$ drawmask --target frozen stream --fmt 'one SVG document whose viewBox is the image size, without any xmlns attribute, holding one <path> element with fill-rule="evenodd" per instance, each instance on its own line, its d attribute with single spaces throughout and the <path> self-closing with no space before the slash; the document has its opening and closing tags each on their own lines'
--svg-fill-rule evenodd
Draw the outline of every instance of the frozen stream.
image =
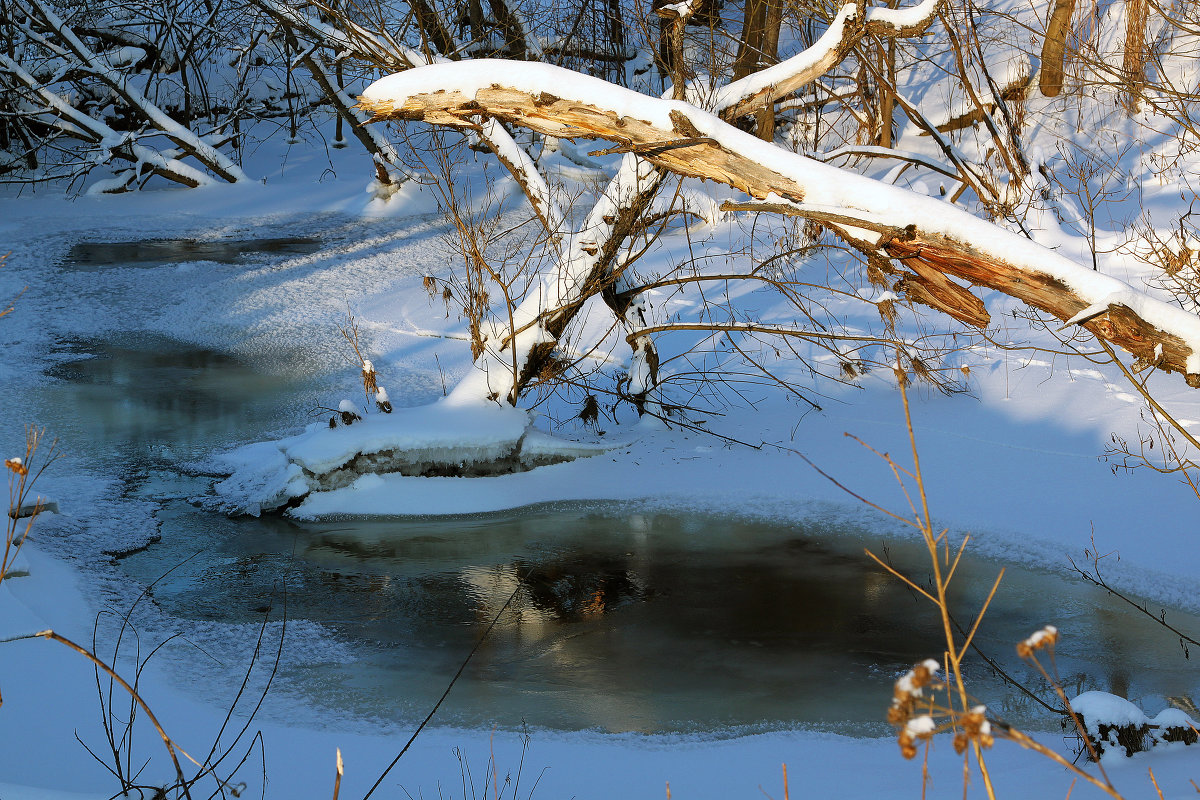
<svg viewBox="0 0 1200 800">
<path fill-rule="evenodd" d="M 326 711 L 409 725 L 424 715 L 493 617 L 514 598 L 437 718 L 444 724 L 652 732 L 710 732 L 802 726 L 859 734 L 881 732 L 894 676 L 915 661 L 939 654 L 941 633 L 926 604 L 862 555 L 865 546 L 921 578 L 923 553 L 865 530 L 830 529 L 819 520 L 791 523 L 702 515 L 678 509 L 614 503 L 540 506 L 506 514 L 303 524 L 277 517 L 231 519 L 201 510 L 182 499 L 205 491 L 210 478 L 181 473 L 180 465 L 232 442 L 245 441 L 296 422 L 296 410 L 316 406 L 328 376 L 296 373 L 286 351 L 254 364 L 223 350 L 138 331 L 135 318 L 124 332 L 59 339 L 32 402 L 67 446 L 88 459 L 112 459 L 128 497 L 157 504 L 160 541 L 114 562 L 115 573 L 135 589 L 153 583 L 153 604 L 203 645 L 203 631 L 256 626 L 267 609 L 286 607 L 289 620 L 317 623 L 342 645 L 343 658 L 293 658 L 280 665 L 286 691 L 303 697 L 317 719 Z M 1069 693 L 1094 688 L 1115 691 L 1150 709 L 1194 691 L 1194 676 L 1176 641 L 1100 591 L 1053 575 L 1011 568 L 977 640 L 985 655 L 1044 699 L 1050 693 L 1014 654 L 1013 643 L 1049 620 L 1072 633 L 1062 644 L 1059 666 Z M 1057 719 L 1003 679 L 982 657 L 972 656 L 969 668 L 978 699 L 1014 722 L 1054 729 Z M 999 567 L 969 560 L 960 571 L 955 612 L 968 625 Z M 165 245 L 129 244 L 128 261 L 139 271 L 185 262 L 197 245 L 191 241 L 179 255 Z M 81 250 L 65 270 L 95 275 L 121 248 Z M 269 240 L 268 253 L 310 253 L 314 239 L 281 237 Z M 205 244 L 204 259 L 233 262 L 256 249 L 241 239 L 226 253 Z M 229 677 L 205 677 L 205 658 L 195 658 L 188 676 L 196 691 Z M 1175 613 L 1173 622 L 1200 630 L 1200 619 Z M 137 303 L 132 297 L 111 292 L 104 302 Z"/>
</svg>

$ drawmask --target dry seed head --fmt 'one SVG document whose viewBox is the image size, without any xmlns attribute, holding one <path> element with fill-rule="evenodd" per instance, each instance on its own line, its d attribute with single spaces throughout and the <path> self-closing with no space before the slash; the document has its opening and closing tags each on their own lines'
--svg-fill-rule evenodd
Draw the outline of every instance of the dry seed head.
<svg viewBox="0 0 1200 800">
<path fill-rule="evenodd" d="M 5 466 L 12 472 L 20 476 L 26 476 L 28 473 L 28 468 L 24 465 L 23 461 L 19 456 L 5 460 Z"/>
<path fill-rule="evenodd" d="M 889 298 L 878 302 L 877 307 L 881 319 L 888 328 L 894 327 L 898 315 L 895 309 L 895 302 Z"/>
<path fill-rule="evenodd" d="M 1023 658 L 1030 658 L 1036 650 L 1048 648 L 1053 648 L 1057 641 L 1059 633 L 1055 626 L 1048 625 L 1034 633 L 1025 640 L 1019 643 L 1016 648 L 1018 655 Z"/>
<path fill-rule="evenodd" d="M 930 715 L 923 715 L 909 720 L 901 730 L 898 737 L 898 743 L 901 749 L 902 756 L 907 759 L 913 758 L 917 753 L 916 741 L 927 741 L 931 739 L 936 729 L 936 723 Z"/>
<path fill-rule="evenodd" d="M 936 678 L 936 674 L 941 668 L 940 663 L 933 659 L 928 659 L 917 664 L 896 681 L 895 685 L 897 693 L 903 691 L 914 696 L 921 696 L 921 689 L 932 682 Z"/>
<path fill-rule="evenodd" d="M 990 724 L 986 716 L 987 708 L 983 705 L 977 705 L 959 719 L 959 723 L 964 731 L 970 738 L 979 740 L 981 745 L 990 748 L 994 741 Z"/>
<path fill-rule="evenodd" d="M 594 395 L 588 394 L 585 399 L 584 405 L 578 416 L 581 421 L 594 424 L 598 422 L 599 410 L 598 401 Z"/>
<path fill-rule="evenodd" d="M 930 383 L 934 383 L 933 373 L 922 359 L 914 357 L 911 360 L 913 371 L 917 379 Z"/>
<path fill-rule="evenodd" d="M 963 754 L 972 741 L 976 741 L 982 748 L 990 748 L 994 743 L 994 738 L 991 731 L 990 723 L 986 717 L 986 706 L 980 705 L 974 707 L 958 719 L 958 725 L 962 727 L 955 735 L 953 743 L 956 754 Z"/>
<path fill-rule="evenodd" d="M 1191 252 L 1185 248 L 1178 253 L 1173 252 L 1167 248 L 1163 248 L 1158 254 L 1162 263 L 1162 267 L 1167 274 L 1172 276 L 1179 272 L 1191 259 Z"/>
<path fill-rule="evenodd" d="M 887 714 L 888 722 L 894 725 L 906 725 L 910 722 L 918 701 L 924 697 L 924 689 L 931 686 L 936 681 L 936 674 L 942 666 L 935 659 L 929 659 L 916 665 L 897 680 L 894 685 L 894 692 L 892 705 Z"/>
<path fill-rule="evenodd" d="M 432 298 L 436 293 L 436 278 L 430 275 L 423 276 L 423 286 Z"/>
<path fill-rule="evenodd" d="M 362 380 L 365 391 L 369 394 L 377 391 L 377 374 L 370 360 L 364 360 L 362 371 Z"/>
</svg>

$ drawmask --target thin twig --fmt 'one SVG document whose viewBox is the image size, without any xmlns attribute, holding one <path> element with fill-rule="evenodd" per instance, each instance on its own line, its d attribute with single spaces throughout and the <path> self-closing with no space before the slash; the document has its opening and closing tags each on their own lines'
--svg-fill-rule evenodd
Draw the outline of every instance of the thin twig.
<svg viewBox="0 0 1200 800">
<path fill-rule="evenodd" d="M 166 732 L 140 694 L 110 667 L 86 648 L 48 629 L 36 633 L 31 636 L 18 638 L 42 638 L 58 642 L 74 650 L 91 661 L 125 689 L 141 708 L 159 734 L 173 762 L 181 791 L 190 800 L 191 795 L 188 789 L 188 783 L 176 754 L 177 751 L 198 767 L 203 766 L 174 742 Z"/>
<path fill-rule="evenodd" d="M 518 580 L 518 584 L 464 659 L 443 693 L 397 755 L 386 768 L 364 796 L 362 800 L 368 800 L 390 772 L 409 749 L 416 739 L 433 718 L 445 700 L 471 660 L 486 640 L 499 621 L 501 617 L 516 597 L 522 586 Z"/>
</svg>

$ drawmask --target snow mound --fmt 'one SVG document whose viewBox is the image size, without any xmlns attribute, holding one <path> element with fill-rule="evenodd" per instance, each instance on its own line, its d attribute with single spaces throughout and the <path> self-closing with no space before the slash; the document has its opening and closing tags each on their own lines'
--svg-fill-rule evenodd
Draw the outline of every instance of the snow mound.
<svg viewBox="0 0 1200 800">
<path fill-rule="evenodd" d="M 403 452 L 414 462 L 461 464 L 494 460 L 514 451 L 529 426 L 529 417 L 526 412 L 512 407 L 480 406 L 468 409 L 439 402 L 431 405 L 397 410 L 389 415 L 372 415 L 353 425 L 334 428 L 321 425 L 313 426 L 283 447 L 286 457 L 312 474 L 327 475 L 350 464 L 359 457 Z"/>
<path fill-rule="evenodd" d="M 1123 751 L 1126 757 L 1162 744 L 1181 743 L 1185 745 L 1195 744 L 1200 739 L 1195 722 L 1181 709 L 1169 708 L 1161 712 L 1152 720 L 1136 705 L 1120 697 L 1102 691 L 1089 691 L 1080 695 L 1071 702 L 1072 707 L 1082 720 L 1093 749 L 1103 759 L 1110 753 Z"/>
<path fill-rule="evenodd" d="M 1187 713 L 1180 709 L 1176 708 L 1168 708 L 1159 713 L 1150 723 L 1163 729 L 1174 728 L 1178 728 L 1185 729 L 1199 727 L 1196 722 L 1189 717 Z"/>
<path fill-rule="evenodd" d="M 514 473 L 606 452 L 611 446 L 565 441 L 533 428 L 531 414 L 521 409 L 491 405 L 464 405 L 441 401 L 430 405 L 396 410 L 389 414 L 373 414 L 349 425 L 314 423 L 301 434 L 280 441 L 254 443 L 218 457 L 217 463 L 231 475 L 215 485 L 213 495 L 197 499 L 207 507 L 233 514 L 257 514 L 296 506 L 311 494 L 368 486 L 379 475 L 434 477 L 479 477 Z"/>
<path fill-rule="evenodd" d="M 1089 691 L 1081 694 L 1071 701 L 1071 707 L 1084 719 L 1086 728 L 1090 734 L 1096 735 L 1100 734 L 1099 725 L 1118 727 L 1130 726 L 1139 727 L 1149 725 L 1150 721 L 1143 711 L 1131 702 L 1115 695 L 1100 691 Z"/>
</svg>

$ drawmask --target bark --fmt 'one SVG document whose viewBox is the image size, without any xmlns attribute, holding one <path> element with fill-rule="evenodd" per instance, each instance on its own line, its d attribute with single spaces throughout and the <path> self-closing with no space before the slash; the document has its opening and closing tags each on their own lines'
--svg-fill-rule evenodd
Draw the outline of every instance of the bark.
<svg viewBox="0 0 1200 800">
<path fill-rule="evenodd" d="M 717 105 L 723 118 L 731 119 L 755 113 L 766 104 L 780 100 L 812 83 L 840 63 L 865 35 L 873 35 L 882 38 L 912 37 L 921 34 L 931 22 L 938 7 L 938 0 L 925 0 L 920 6 L 896 10 L 878 7 L 867 9 L 864 17 L 854 5 L 843 6 L 826 31 L 813 46 L 793 57 L 741 80 L 737 80 L 717 91 Z M 892 15 L 914 10 L 920 7 L 924 13 L 914 18 Z"/>
<path fill-rule="evenodd" d="M 739 80 L 758 70 L 766 26 L 766 20 L 768 0 L 745 0 L 742 32 L 733 66 L 733 80 Z"/>
<path fill-rule="evenodd" d="M 456 47 L 454 38 L 444 24 L 439 14 L 428 4 L 427 0 L 411 0 L 410 7 L 423 38 L 432 46 L 433 51 L 448 55 L 455 52 Z"/>
<path fill-rule="evenodd" d="M 640 97 L 637 108 L 648 116 L 670 119 L 670 126 L 617 113 L 597 97 L 624 108 L 618 86 L 602 92 L 581 90 L 569 98 L 494 84 L 452 91 L 422 92 L 362 103 L 378 119 L 421 119 L 443 125 L 470 126 L 474 116 L 485 115 L 556 136 L 607 139 L 635 152 L 648 163 L 677 174 L 722 182 L 795 215 L 817 220 L 860 250 L 885 253 L 912 271 L 918 284 L 945 306 L 959 309 L 958 318 L 987 324 L 981 305 L 966 299 L 963 287 L 934 276 L 952 277 L 1004 293 L 1064 320 L 1100 306 L 1083 324 L 1092 333 L 1167 371 L 1185 373 L 1189 385 L 1200 386 L 1200 356 L 1186 339 L 1200 343 L 1200 320 L 1111 278 L 1098 283 L 1089 269 L 948 205 L 938 205 L 938 214 L 962 223 L 961 230 L 975 230 L 990 243 L 988 250 L 921 227 L 931 219 L 890 195 L 899 190 L 878 184 L 878 203 L 859 191 L 855 207 L 805 206 L 810 190 L 822 198 L 828 187 L 817 183 L 832 177 L 807 158 L 778 149 L 767 159 L 753 138 L 684 103 Z M 1029 266 L 1032 247 L 1065 274 L 1077 275 L 1081 291 L 1051 272 Z M 1156 319 L 1167 319 L 1174 330 L 1162 330 L 1137 311 L 1138 307 Z M 430 68 L 424 85 L 439 85 L 436 68 Z M 1008 250 L 1027 254 L 1021 261 L 1006 259 Z M 491 75 L 500 80 L 503 71 L 498 65 Z M 867 181 L 847 174 L 846 180 Z"/>
<path fill-rule="evenodd" d="M 1075 6 L 1075 0 L 1055 0 L 1041 54 L 1041 67 L 1040 88 L 1043 95 L 1047 97 L 1056 97 L 1061 93 L 1064 79 L 1064 66 L 1066 46 L 1066 40 Z"/>
<path fill-rule="evenodd" d="M 899 235 L 890 235 L 882 242 L 884 251 L 902 263 L 917 263 L 927 265 L 937 271 L 965 279 L 975 284 L 1000 291 L 1063 320 L 1070 320 L 1083 311 L 1096 305 L 1085 301 L 1060 280 L 1052 276 L 1009 264 L 996 254 L 979 251 L 969 245 L 945 237 L 912 230 Z M 1187 362 L 1195 350 L 1176 333 L 1159 329 L 1122 302 L 1105 304 L 1105 309 L 1079 323 L 1097 336 L 1166 371 L 1184 373 L 1188 386 L 1200 389 L 1200 372 L 1189 371 Z"/>
<path fill-rule="evenodd" d="M 987 102 L 981 107 L 975 107 L 937 126 L 938 132 L 949 133 L 971 127 L 984 121 L 984 116 L 1002 109 L 1002 104 L 998 102 Z M 997 93 L 1001 101 L 1019 103 L 1024 102 L 1032 84 L 1032 75 L 1016 79 L 1004 87 L 1000 87 Z M 923 132 L 919 135 L 929 135 Z"/>
<path fill-rule="evenodd" d="M 152 173 L 192 188 L 213 183 L 212 179 L 205 173 L 151 148 L 138 144 L 132 136 L 124 135 L 77 109 L 60 96 L 47 88 L 12 59 L 0 52 L 0 71 L 5 72 L 24 85 L 45 107 L 50 118 L 43 121 L 48 126 L 94 146 L 100 151 L 99 163 L 112 156 L 135 164 L 133 172 L 124 176 L 124 188 L 139 176 Z"/>
<path fill-rule="evenodd" d="M 301 60 L 335 107 L 339 115 L 339 122 L 344 119 L 349 125 L 352 132 L 372 157 L 377 166 L 377 179 L 382 186 L 392 186 L 398 181 L 407 180 L 407 170 L 402 163 L 393 145 L 375 129 L 367 126 L 367 116 L 355 106 L 354 101 L 337 85 L 337 81 L 329 72 L 329 66 L 318 52 L 311 51 L 303 55 Z"/>
<path fill-rule="evenodd" d="M 767 0 L 762 41 L 762 58 L 765 63 L 772 64 L 776 62 L 778 57 L 778 45 L 783 16 L 783 0 Z M 764 104 L 757 114 L 756 125 L 756 132 L 759 138 L 769 142 L 773 141 L 776 128 L 775 105 L 773 101 Z"/>
<path fill-rule="evenodd" d="M 1123 90 L 1122 103 L 1130 115 L 1138 113 L 1146 83 L 1146 66 L 1148 59 L 1146 40 L 1146 31 L 1148 19 L 1148 0 L 1129 0 L 1126 9 L 1126 26 L 1122 67 L 1123 81 Z"/>
</svg>

